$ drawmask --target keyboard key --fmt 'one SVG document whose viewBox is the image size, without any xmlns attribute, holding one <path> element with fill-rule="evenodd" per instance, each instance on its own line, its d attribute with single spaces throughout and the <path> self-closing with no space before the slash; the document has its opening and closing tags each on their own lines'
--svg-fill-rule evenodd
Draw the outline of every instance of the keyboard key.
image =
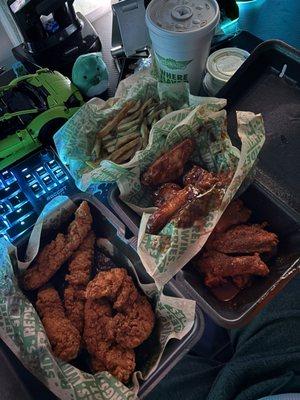
<svg viewBox="0 0 300 400">
<path fill-rule="evenodd" d="M 12 206 L 15 207 L 27 200 L 26 195 L 25 197 L 24 193 L 21 192 L 19 193 L 13 197 L 9 198 L 9 200 Z"/>
<path fill-rule="evenodd" d="M 0 178 L 0 189 L 3 189 L 5 186 Z"/>
<path fill-rule="evenodd" d="M 54 184 L 54 182 L 52 178 L 48 175 L 44 177 L 43 176 L 43 180 L 42 178 L 44 184 L 47 186 L 50 186 Z"/>
<path fill-rule="evenodd" d="M 5 182 L 11 181 L 15 181 L 16 179 L 14 175 L 11 171 L 5 170 L 7 171 L 2 172 L 2 178 L 3 178 Z"/>
<path fill-rule="evenodd" d="M 37 217 L 38 217 L 36 213 L 32 213 L 24 219 L 16 224 L 12 227 L 8 229 L 7 230 L 6 232 L 9 236 L 12 239 L 18 236 L 32 226 L 36 221 Z"/>
<path fill-rule="evenodd" d="M 22 217 L 30 212 L 34 211 L 33 207 L 32 207 L 31 203 L 28 202 L 26 203 L 14 211 L 10 213 L 6 216 L 10 224 L 13 224 Z"/>
<path fill-rule="evenodd" d="M 58 181 L 60 181 L 60 182 L 67 179 L 68 178 L 67 176 L 61 168 L 54 170 L 53 173 Z"/>
<path fill-rule="evenodd" d="M 3 219 L 0 219 L 0 231 L 5 230 L 3 229 L 7 229 L 7 226 Z"/>
<path fill-rule="evenodd" d="M 34 179 L 35 181 L 35 177 L 31 174 L 29 173 L 25 175 L 24 174 L 24 178 L 27 183 L 29 183 L 33 181 Z"/>
<path fill-rule="evenodd" d="M 3 202 L 0 202 L 0 215 L 4 215 L 3 216 L 9 212 L 10 210 L 7 204 Z"/>
<path fill-rule="evenodd" d="M 43 189 L 40 184 L 36 183 L 35 183 L 29 187 L 31 187 L 31 189 L 36 196 L 43 192 Z"/>
<path fill-rule="evenodd" d="M 47 173 L 46 169 L 45 168 L 41 166 L 42 167 L 39 167 L 36 171 L 39 176 L 41 176 Z"/>
<path fill-rule="evenodd" d="M 58 167 L 58 162 L 57 164 L 56 160 L 52 160 L 48 162 L 48 164 L 49 168 L 53 169 L 57 167 Z"/>
<path fill-rule="evenodd" d="M 0 198 L 2 199 L 6 198 L 11 195 L 15 193 L 16 191 L 20 190 L 20 187 L 18 183 L 16 181 L 9 186 L 4 189 L 0 190 Z"/>
</svg>

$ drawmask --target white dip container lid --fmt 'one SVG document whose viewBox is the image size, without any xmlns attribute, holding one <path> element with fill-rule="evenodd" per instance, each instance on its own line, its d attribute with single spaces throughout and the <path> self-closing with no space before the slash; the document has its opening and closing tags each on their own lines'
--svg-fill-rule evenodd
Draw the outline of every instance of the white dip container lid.
<svg viewBox="0 0 300 400">
<path fill-rule="evenodd" d="M 240 67 L 249 56 L 250 55 L 247 51 L 237 48 L 230 47 L 218 50 L 210 55 L 208 58 L 206 67 L 209 74 L 216 80 L 225 84 L 234 74 Z"/>
</svg>

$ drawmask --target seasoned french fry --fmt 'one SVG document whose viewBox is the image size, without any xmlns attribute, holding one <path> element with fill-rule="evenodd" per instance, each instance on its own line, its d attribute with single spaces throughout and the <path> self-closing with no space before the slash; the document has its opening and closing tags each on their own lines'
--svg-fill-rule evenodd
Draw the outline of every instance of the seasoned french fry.
<svg viewBox="0 0 300 400">
<path fill-rule="evenodd" d="M 119 137 L 125 134 L 129 134 L 133 132 L 138 130 L 139 128 L 140 123 L 137 123 L 137 124 L 133 126 L 129 129 L 121 129 L 120 131 L 118 127 L 117 136 Z"/>
<path fill-rule="evenodd" d="M 149 130 L 147 126 L 147 121 L 148 120 L 144 119 L 142 124 L 141 127 L 142 144 L 142 147 L 145 148 L 147 146 L 149 137 Z"/>
<path fill-rule="evenodd" d="M 141 106 L 141 100 L 138 100 L 133 107 L 128 110 L 128 114 L 130 115 L 135 113 Z"/>
<path fill-rule="evenodd" d="M 132 134 L 121 137 L 123 138 L 118 138 L 116 142 L 115 148 L 116 150 L 120 148 L 127 143 L 140 136 L 139 135 L 138 133 L 132 133 Z"/>
<path fill-rule="evenodd" d="M 127 131 L 126 130 L 124 131 L 118 132 L 118 133 L 117 137 L 120 138 L 124 136 L 126 136 L 132 133 L 139 133 L 140 129 L 140 126 L 138 125 L 134 127 L 133 127 Z"/>
<path fill-rule="evenodd" d="M 144 113 L 148 108 L 149 107 L 155 102 L 153 98 L 149 98 L 143 105 L 141 108 L 141 112 Z"/>
<path fill-rule="evenodd" d="M 101 140 L 100 140 L 97 138 L 96 138 L 94 146 L 92 150 L 92 153 L 91 154 L 93 159 L 98 159 L 100 157 L 101 149 Z"/>
<path fill-rule="evenodd" d="M 119 149 L 115 150 L 109 157 L 108 159 L 109 159 L 112 161 L 114 161 L 130 150 L 135 148 L 139 140 L 139 137 L 135 139 L 126 144 Z"/>
<path fill-rule="evenodd" d="M 171 106 L 169 105 L 168 105 L 166 110 L 168 115 L 169 113 L 173 112 L 173 110 Z"/>
<path fill-rule="evenodd" d="M 106 124 L 105 127 L 100 130 L 97 134 L 97 138 L 102 138 L 109 134 L 119 123 L 127 114 L 128 110 L 136 103 L 132 100 L 128 100 L 118 112 L 115 117 Z"/>
<path fill-rule="evenodd" d="M 120 124 L 126 124 L 135 120 L 138 120 L 140 116 L 140 112 L 141 113 L 139 109 L 136 112 L 123 119 L 124 120 L 120 121 Z"/>
<path fill-rule="evenodd" d="M 123 123 L 118 126 L 117 130 L 118 132 L 125 131 L 126 131 L 134 127 L 135 126 L 140 124 L 142 120 L 142 113 L 139 118 L 135 120 L 128 123 L 124 124 Z"/>
</svg>

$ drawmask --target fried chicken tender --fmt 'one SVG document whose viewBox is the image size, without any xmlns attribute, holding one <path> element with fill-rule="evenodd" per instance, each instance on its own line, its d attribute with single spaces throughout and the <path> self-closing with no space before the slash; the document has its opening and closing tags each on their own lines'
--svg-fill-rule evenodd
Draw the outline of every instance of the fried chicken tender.
<svg viewBox="0 0 300 400">
<path fill-rule="evenodd" d="M 154 200 L 154 204 L 155 206 L 160 208 L 165 203 L 175 197 L 177 194 L 181 189 L 182 188 L 178 185 L 173 183 L 167 183 L 163 185 L 158 189 L 158 190 L 154 192 L 153 196 Z"/>
<path fill-rule="evenodd" d="M 95 234 L 91 231 L 88 235 L 84 240 L 80 246 L 75 252 L 69 262 L 68 269 L 69 273 L 67 274 L 65 279 L 70 285 L 77 286 L 85 286 L 89 283 L 92 266 L 94 254 Z"/>
<path fill-rule="evenodd" d="M 88 298 L 85 305 L 85 318 L 84 335 L 83 335 L 87 350 L 91 355 L 92 369 L 96 372 L 106 370 L 122 382 L 128 381 L 135 368 L 135 355 L 133 350 L 129 349 L 125 349 L 111 341 L 114 334 L 110 329 L 112 318 L 112 307 L 106 299 L 92 299 Z"/>
<path fill-rule="evenodd" d="M 114 318 L 113 324 L 115 331 L 115 339 L 121 346 L 132 349 L 139 346 L 142 343 L 149 337 L 154 327 L 155 319 L 151 306 L 146 297 L 139 295 L 138 300 L 130 306 L 122 313 L 118 313 Z"/>
<path fill-rule="evenodd" d="M 166 202 L 157 210 L 151 215 L 148 221 L 146 229 L 147 233 L 154 234 L 159 233 L 166 224 L 171 220 L 173 216 L 187 204 L 187 202 L 191 200 L 196 197 L 199 193 L 194 187 L 190 185 L 191 186 L 187 186 L 176 193 L 176 196 L 170 199 Z"/>
<path fill-rule="evenodd" d="M 202 258 L 196 261 L 196 265 L 200 272 L 204 273 L 206 275 L 205 280 L 205 284 L 210 287 L 214 286 L 218 286 L 218 278 L 222 278 L 246 275 L 253 275 L 266 276 L 269 272 L 267 265 L 262 260 L 257 252 L 253 255 L 241 256 L 230 256 L 214 251 L 205 252 Z"/>
<path fill-rule="evenodd" d="M 183 173 L 184 166 L 192 154 L 194 150 L 195 146 L 195 140 L 188 138 L 176 145 L 170 150 L 165 153 L 149 166 L 146 172 L 142 176 L 141 180 L 144 185 L 151 186 L 158 186 L 162 184 L 172 182 L 176 182 Z"/>
<path fill-rule="evenodd" d="M 92 357 L 92 367 L 94 371 L 106 370 L 121 381 L 124 382 L 128 381 L 135 368 L 135 355 L 133 348 L 139 346 L 142 342 L 148 338 L 152 331 L 154 324 L 154 315 L 151 306 L 145 296 L 139 295 L 131 278 L 123 268 L 112 268 L 111 270 L 99 272 L 95 278 L 88 285 L 86 291 L 85 317 L 84 332 L 83 336 L 86 347 L 89 353 Z"/>
<path fill-rule="evenodd" d="M 231 228 L 225 232 L 219 234 L 214 239 L 209 241 L 206 246 L 207 250 L 213 250 L 227 254 L 241 254 L 264 253 L 268 253 L 272 252 L 279 242 L 277 235 L 268 231 L 264 230 L 261 226 L 256 224 L 257 225 L 239 225 Z"/>
<path fill-rule="evenodd" d="M 54 355 L 62 360 L 67 362 L 76 358 L 79 351 L 81 338 L 79 332 L 65 316 L 63 305 L 57 292 L 53 287 L 39 290 L 37 298 L 36 308 L 42 320 L 43 325 L 52 348 Z"/>
<path fill-rule="evenodd" d="M 104 341 L 108 341 L 114 337 L 114 333 L 109 332 L 111 324 L 110 322 L 112 317 L 112 308 L 108 300 L 104 299 L 92 299 L 88 298 L 85 303 L 84 322 L 84 330 L 83 337 L 86 348 L 89 353 L 99 359 L 101 356 L 102 349 L 101 348 L 101 343 Z"/>
<path fill-rule="evenodd" d="M 103 271 L 99 272 L 93 280 L 88 284 L 86 292 L 86 297 L 92 299 L 96 299 L 107 298 L 113 302 L 113 308 L 118 311 L 122 311 L 126 307 L 130 306 L 137 300 L 138 294 L 137 289 L 136 289 L 131 277 L 127 275 L 127 271 L 122 268 L 113 268 L 108 271 Z"/>
<path fill-rule="evenodd" d="M 81 334 L 83 330 L 84 318 L 85 289 L 90 277 L 94 255 L 94 250 L 95 236 L 93 232 L 90 232 L 78 249 L 75 252 L 71 258 L 69 264 L 69 274 L 66 275 L 66 281 L 70 282 L 64 293 L 64 304 L 67 316 Z"/>
<path fill-rule="evenodd" d="M 76 211 L 75 214 L 75 219 L 71 222 L 66 235 L 59 233 L 56 238 L 41 250 L 33 264 L 25 273 L 23 279 L 23 285 L 26 290 L 32 290 L 37 289 L 47 283 L 58 270 L 71 256 L 84 240 L 91 228 L 92 218 L 87 202 L 83 201 Z"/>
<path fill-rule="evenodd" d="M 69 285 L 64 291 L 64 304 L 66 312 L 66 316 L 77 329 L 81 333 L 83 332 L 84 320 L 85 293 L 84 288 L 80 288 L 75 286 Z"/>
</svg>

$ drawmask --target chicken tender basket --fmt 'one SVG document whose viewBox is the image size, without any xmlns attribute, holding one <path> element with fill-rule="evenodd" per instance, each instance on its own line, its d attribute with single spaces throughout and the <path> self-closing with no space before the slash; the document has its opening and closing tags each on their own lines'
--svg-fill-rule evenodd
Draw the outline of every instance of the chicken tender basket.
<svg viewBox="0 0 300 400">
<path fill-rule="evenodd" d="M 159 293 L 152 280 L 144 269 L 136 252 L 136 240 L 125 240 L 125 227 L 105 206 L 92 196 L 82 194 L 69 199 L 65 198 L 53 200 L 45 209 L 34 227 L 28 244 L 25 242 L 16 249 L 8 248 L 6 243 L 1 242 L 2 266 L 0 300 L 2 325 L 1 338 L 28 370 L 57 396 L 66 399 L 84 395 L 103 400 L 109 391 L 122 399 L 144 398 L 167 373 L 202 336 L 203 328 L 203 316 L 200 310 L 195 308 L 195 301 L 185 300 L 173 280 L 166 286 L 163 293 Z M 135 371 L 129 379 L 112 371 L 111 375 L 97 359 L 93 359 L 91 364 L 83 352 L 76 353 L 82 344 L 78 338 L 78 333 L 83 328 L 67 314 L 74 309 L 61 304 L 68 288 L 75 289 L 75 295 L 80 293 L 78 289 L 87 279 L 77 267 L 89 262 L 91 245 L 95 242 L 95 264 L 91 279 L 84 296 L 89 304 L 108 294 L 100 294 L 107 287 L 101 283 L 102 276 L 109 280 L 110 271 L 115 271 L 126 283 L 114 301 L 114 306 L 120 315 L 117 321 L 120 335 L 118 341 L 125 347 L 128 354 L 133 354 L 133 346 L 135 353 Z M 150 303 L 156 320 L 151 317 L 144 323 L 144 315 L 140 316 L 144 328 L 130 327 L 130 318 L 123 318 L 122 312 L 129 297 L 133 303 L 132 308 L 140 308 L 151 314 Z M 93 329 L 93 321 L 89 319 L 89 330 L 83 335 L 84 341 L 99 339 Z M 68 265 L 57 266 L 68 254 L 69 248 L 78 246 Z M 39 242 L 45 251 L 41 253 L 47 260 L 37 256 L 28 269 L 29 260 L 33 259 L 39 249 Z M 45 274 L 40 274 L 43 268 L 52 270 L 52 277 L 46 282 Z M 89 208 L 92 219 L 92 234 L 87 231 L 86 226 L 91 223 L 86 213 Z M 116 353 L 111 353 L 110 364 L 115 365 L 119 352 L 118 347 Z M 141 336 L 148 326 L 151 334 L 147 340 Z M 63 240 L 65 250 L 55 253 L 56 246 L 60 246 Z M 65 345 L 59 343 L 60 338 L 67 333 Z M 86 235 L 83 244 L 79 244 L 81 235 Z M 69 306 L 74 293 L 68 293 Z M 102 307 L 106 305 L 101 298 L 98 304 Z M 17 250 L 19 259 L 25 261 L 17 261 L 15 254 Z M 4 317 L 11 315 L 12 319 Z M 136 348 L 144 340 L 143 344 Z"/>
</svg>

